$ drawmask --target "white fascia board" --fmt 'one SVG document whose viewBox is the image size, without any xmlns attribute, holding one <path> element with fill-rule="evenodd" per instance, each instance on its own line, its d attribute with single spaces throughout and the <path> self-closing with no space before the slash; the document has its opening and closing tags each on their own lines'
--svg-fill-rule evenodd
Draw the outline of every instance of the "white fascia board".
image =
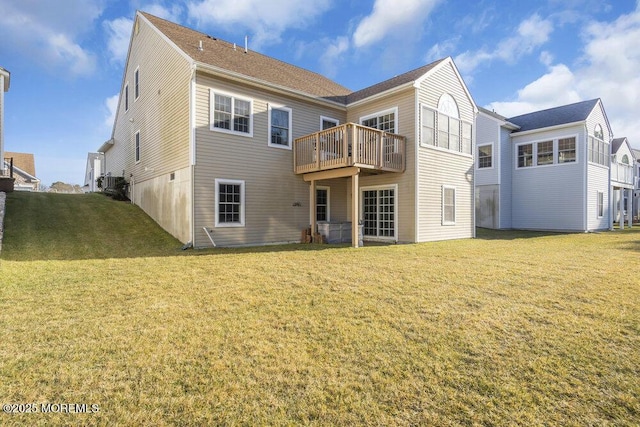
<svg viewBox="0 0 640 427">
<path fill-rule="evenodd" d="M 583 124 L 585 123 L 583 121 L 574 122 L 558 125 L 547 127 L 533 129 L 525 131 L 517 132 L 513 132 L 510 136 L 522 136 L 545 131 L 552 131 L 569 127 L 572 127 Z"/>
</svg>

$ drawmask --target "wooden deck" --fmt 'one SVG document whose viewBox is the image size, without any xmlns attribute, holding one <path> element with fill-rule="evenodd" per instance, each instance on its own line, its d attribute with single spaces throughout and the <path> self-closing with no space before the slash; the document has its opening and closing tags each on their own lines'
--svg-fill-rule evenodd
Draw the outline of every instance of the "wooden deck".
<svg viewBox="0 0 640 427">
<path fill-rule="evenodd" d="M 390 172 L 404 172 L 406 164 L 406 137 L 390 133 L 352 123 L 348 123 L 298 138 L 294 142 L 294 173 L 301 174 L 350 167 Z"/>
</svg>

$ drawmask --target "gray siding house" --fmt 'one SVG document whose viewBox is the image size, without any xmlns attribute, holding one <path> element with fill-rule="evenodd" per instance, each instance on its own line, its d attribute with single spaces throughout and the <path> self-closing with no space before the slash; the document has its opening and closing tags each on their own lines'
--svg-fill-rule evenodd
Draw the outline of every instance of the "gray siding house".
<svg viewBox="0 0 640 427">
<path fill-rule="evenodd" d="M 612 225 L 612 203 L 610 187 L 610 148 L 612 132 L 601 100 L 595 99 L 507 118 L 481 108 L 477 122 L 476 209 L 478 226 L 492 228 L 503 228 L 584 232 L 609 229 Z"/>
<path fill-rule="evenodd" d="M 451 58 L 446 58 L 359 91 L 354 92 L 318 74 L 139 11 L 135 18 L 112 137 L 97 150 L 104 154 L 104 172 L 107 177 L 123 176 L 128 182 L 129 198 L 175 237 L 196 247 L 253 245 L 299 241 L 305 228 L 316 229 L 316 224 L 361 224 L 365 241 L 415 242 L 474 237 L 474 150 L 476 106 Z M 357 227 L 351 227 L 351 241 L 358 246 Z"/>
</svg>

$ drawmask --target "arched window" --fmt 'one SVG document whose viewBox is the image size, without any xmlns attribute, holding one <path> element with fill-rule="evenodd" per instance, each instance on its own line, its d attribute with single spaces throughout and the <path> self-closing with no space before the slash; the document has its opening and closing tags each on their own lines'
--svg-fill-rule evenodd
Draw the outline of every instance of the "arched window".
<svg viewBox="0 0 640 427">
<path fill-rule="evenodd" d="M 595 127 L 594 132 L 594 136 L 599 139 L 602 140 L 604 139 L 603 135 L 603 131 L 602 128 L 600 124 L 597 124 Z"/>
<path fill-rule="evenodd" d="M 438 102 L 438 111 L 449 116 L 454 118 L 459 119 L 459 112 L 458 107 L 455 101 L 451 95 L 444 93 L 440 98 Z"/>
<path fill-rule="evenodd" d="M 629 165 L 629 158 L 627 154 L 623 155 L 622 159 L 622 163 L 625 164 Z"/>
</svg>

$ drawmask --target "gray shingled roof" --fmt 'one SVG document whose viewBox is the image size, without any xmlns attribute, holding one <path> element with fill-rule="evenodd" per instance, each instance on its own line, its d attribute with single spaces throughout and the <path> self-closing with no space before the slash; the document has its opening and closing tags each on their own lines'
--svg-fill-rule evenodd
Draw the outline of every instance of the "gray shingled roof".
<svg viewBox="0 0 640 427">
<path fill-rule="evenodd" d="M 626 138 L 627 137 L 623 137 L 619 138 L 614 138 L 611 143 L 611 153 L 616 153 L 624 142 Z"/>
<path fill-rule="evenodd" d="M 417 80 L 447 58 L 444 58 L 405 73 L 363 89 L 352 93 L 347 96 L 347 104 L 349 104 L 374 95 Z"/>
<path fill-rule="evenodd" d="M 548 109 L 534 112 L 510 118 L 507 120 L 519 126 L 521 132 L 531 130 L 578 122 L 586 120 L 597 104 L 599 99 L 590 100 Z"/>
<path fill-rule="evenodd" d="M 195 61 L 243 75 L 256 80 L 291 89 L 317 97 L 342 101 L 352 91 L 321 75 L 287 63 L 251 50 L 244 52 L 244 46 L 236 46 L 235 51 L 233 44 L 160 18 L 156 17 L 145 12 L 139 12 L 191 58 Z M 203 49 L 199 50 L 200 41 Z"/>
<path fill-rule="evenodd" d="M 447 58 L 445 58 L 355 92 L 319 74 L 250 50 L 245 53 L 244 46 L 234 46 L 233 44 L 143 12 L 139 12 L 151 23 L 181 49 L 185 53 L 195 61 L 239 74 L 255 80 L 290 89 L 315 97 L 331 100 L 343 104 L 348 104 L 417 80 Z M 198 48 L 202 41 L 202 51 Z"/>
</svg>

